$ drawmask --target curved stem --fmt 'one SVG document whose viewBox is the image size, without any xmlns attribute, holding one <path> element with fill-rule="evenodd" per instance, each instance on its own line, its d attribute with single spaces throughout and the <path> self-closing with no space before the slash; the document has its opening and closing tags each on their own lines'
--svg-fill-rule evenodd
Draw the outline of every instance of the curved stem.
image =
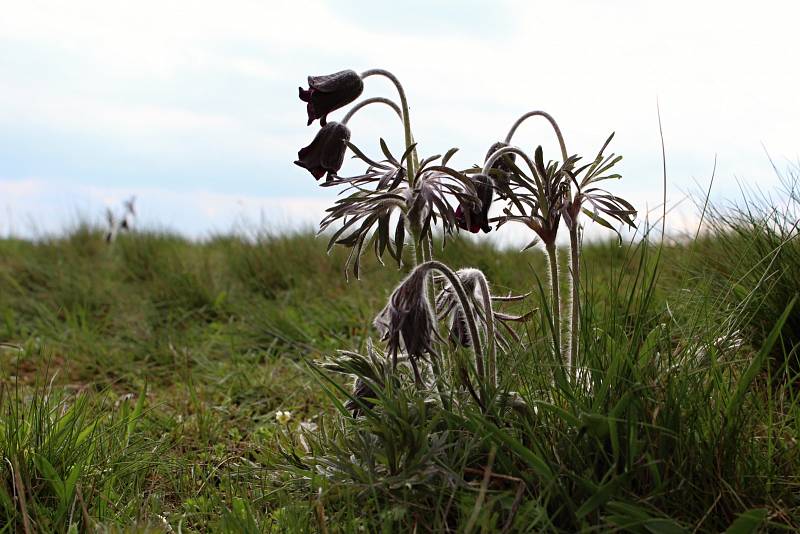
<svg viewBox="0 0 800 534">
<path fill-rule="evenodd" d="M 401 84 L 395 75 L 388 71 L 383 69 L 370 69 L 361 73 L 361 78 L 364 79 L 370 76 L 379 75 L 386 77 L 395 85 L 399 95 L 403 118 L 406 151 L 413 143 L 413 137 L 412 137 L 408 105 L 405 92 Z M 416 170 L 416 150 L 414 150 L 414 157 L 409 157 L 407 165 L 409 183 L 412 187 Z"/>
<path fill-rule="evenodd" d="M 457 274 L 444 264 L 435 260 L 430 260 L 417 268 L 434 269 L 440 272 L 448 281 L 455 292 L 463 311 L 464 316 L 472 341 L 472 347 L 476 360 L 476 365 L 478 370 L 479 378 L 484 379 L 484 368 L 483 353 L 477 327 L 475 323 L 468 297 L 461 281 Z"/>
<path fill-rule="evenodd" d="M 429 239 L 427 236 L 423 238 L 424 243 L 422 252 L 423 260 L 427 262 L 433 260 L 433 254 L 432 239 Z M 428 283 L 429 296 L 430 302 L 435 311 L 435 298 L 436 294 L 435 283 L 432 278 Z"/>
<path fill-rule="evenodd" d="M 537 186 L 540 190 L 543 189 L 543 180 L 533 162 L 526 153 L 517 147 L 507 146 L 499 149 L 490 155 L 483 166 L 482 173 L 487 174 L 498 159 L 507 154 L 511 153 L 516 154 L 523 158 L 530 169 Z"/>
<path fill-rule="evenodd" d="M 430 240 L 426 237 L 423 236 L 420 244 L 422 260 L 424 262 L 432 261 L 432 248 L 430 244 Z M 436 310 L 435 297 L 436 299 L 435 285 L 433 279 L 431 279 L 426 282 L 428 295 L 429 304 L 434 311 Z M 438 321 L 434 321 L 434 330 L 438 332 Z"/>
<path fill-rule="evenodd" d="M 557 354 L 561 355 L 561 333 L 560 304 L 560 297 L 559 278 L 557 249 L 555 243 L 548 243 L 546 247 L 550 272 L 551 296 L 552 320 L 552 325 L 555 347 Z"/>
<path fill-rule="evenodd" d="M 505 139 L 505 143 L 509 144 L 518 127 L 528 118 L 535 116 L 541 116 L 548 120 L 556 134 L 561 150 L 562 156 L 564 163 L 568 159 L 568 155 L 562 133 L 555 119 L 549 114 L 543 111 L 537 110 L 526 113 L 519 118 L 518 118 L 509 131 Z"/>
<path fill-rule="evenodd" d="M 491 296 L 486 278 L 481 272 L 478 278 L 482 295 L 482 301 L 486 317 L 487 333 L 487 339 L 488 367 L 487 372 L 490 383 L 494 390 L 497 386 L 496 353 L 495 335 L 494 314 L 491 302 Z"/>
<path fill-rule="evenodd" d="M 401 109 L 395 102 L 390 99 L 382 97 L 373 97 L 361 101 L 351 108 L 341 121 L 342 124 L 346 125 L 355 113 L 368 105 L 375 103 L 382 103 L 392 108 L 401 120 L 403 120 L 403 114 Z"/>
</svg>

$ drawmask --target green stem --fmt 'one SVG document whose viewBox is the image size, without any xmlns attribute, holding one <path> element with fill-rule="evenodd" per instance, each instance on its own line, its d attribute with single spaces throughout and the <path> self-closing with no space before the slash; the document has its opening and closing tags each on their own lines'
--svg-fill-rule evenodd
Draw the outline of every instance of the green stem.
<svg viewBox="0 0 800 534">
<path fill-rule="evenodd" d="M 556 353 L 561 355 L 561 324 L 559 276 L 558 267 L 558 258 L 556 244 L 553 242 L 546 244 L 546 248 L 550 272 L 551 297 L 552 321 L 552 327 Z"/>
<path fill-rule="evenodd" d="M 423 260 L 427 262 L 433 260 L 433 255 L 431 241 L 428 236 L 423 236 L 421 245 Z M 432 306 L 435 311 L 435 285 L 432 278 L 428 283 L 429 298 Z"/>
<path fill-rule="evenodd" d="M 413 138 L 411 129 L 408 105 L 405 92 L 401 84 L 395 75 L 388 71 L 383 69 L 370 69 L 361 73 L 361 78 L 364 79 L 370 76 L 379 75 L 386 77 L 395 85 L 399 95 L 404 127 L 405 145 L 407 151 L 413 143 Z M 412 155 L 408 158 L 407 166 L 409 185 L 413 187 L 413 183 L 416 171 L 416 162 L 417 164 L 416 149 Z"/>
</svg>

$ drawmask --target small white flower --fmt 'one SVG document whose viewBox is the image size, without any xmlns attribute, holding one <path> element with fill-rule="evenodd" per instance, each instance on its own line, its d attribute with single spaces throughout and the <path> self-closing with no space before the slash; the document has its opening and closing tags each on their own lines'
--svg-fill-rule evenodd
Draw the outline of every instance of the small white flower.
<svg viewBox="0 0 800 534">
<path fill-rule="evenodd" d="M 275 417 L 278 423 L 282 425 L 286 425 L 291 419 L 291 412 L 287 411 L 278 411 L 275 413 Z"/>
<path fill-rule="evenodd" d="M 175 532 L 171 526 L 165 516 L 158 514 L 155 515 L 162 521 L 167 532 L 171 533 Z"/>
</svg>

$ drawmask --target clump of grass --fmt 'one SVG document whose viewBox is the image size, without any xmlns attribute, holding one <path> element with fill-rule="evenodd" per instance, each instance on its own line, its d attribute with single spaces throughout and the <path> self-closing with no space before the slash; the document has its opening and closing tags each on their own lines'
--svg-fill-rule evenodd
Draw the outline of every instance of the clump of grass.
<svg viewBox="0 0 800 534">
<path fill-rule="evenodd" d="M 707 320 L 717 296 L 709 291 L 675 317 L 654 290 L 652 247 L 644 240 L 621 259 L 642 266 L 622 283 L 611 272 L 606 285 L 593 285 L 583 304 L 585 328 L 581 341 L 587 364 L 573 382 L 561 371 L 560 356 L 550 349 L 550 323 L 544 318 L 527 332 L 527 345 L 500 358 L 500 390 L 484 407 L 474 402 L 467 389 L 455 390 L 450 403 L 441 404 L 434 390 L 420 391 L 411 379 L 397 380 L 379 354 L 364 358 L 352 353 L 324 366 L 356 375 L 369 386 L 368 398 L 354 396 L 322 371 L 313 371 L 340 413 L 309 433 L 300 429 L 282 436 L 271 463 L 279 473 L 292 473 L 289 495 L 312 496 L 325 511 L 327 524 L 349 524 L 353 519 L 353 502 L 361 502 L 367 529 L 379 529 L 389 516 L 395 529 L 410 530 L 427 526 L 434 531 L 468 527 L 493 531 L 525 529 L 571 531 L 593 528 L 651 531 L 657 529 L 719 531 L 734 524 L 770 527 L 797 525 L 792 466 L 798 466 L 797 452 L 789 442 L 779 443 L 778 435 L 795 431 L 793 408 L 783 413 L 759 374 L 794 306 L 794 300 L 782 311 L 765 343 L 752 349 L 719 341 L 728 326 Z M 339 401 L 343 396 L 359 407 L 360 416 L 354 419 Z M 682 295 L 679 286 L 665 296 L 667 302 Z M 771 418 L 769 427 L 751 416 L 755 413 Z M 779 392 L 786 401 L 792 390 Z M 745 314 L 743 306 L 730 312 Z M 755 434 L 763 439 L 742 440 Z M 609 301 L 595 305 L 601 296 Z"/>
<path fill-rule="evenodd" d="M 773 326 L 776 319 L 800 289 L 800 247 L 798 223 L 800 219 L 800 194 L 797 189 L 799 176 L 797 167 L 790 167 L 785 174 L 778 174 L 782 184 L 778 198 L 763 193 L 747 192 L 740 203 L 712 210 L 709 222 L 709 234 L 695 245 L 706 250 L 702 256 L 698 255 L 700 274 L 709 278 L 729 301 L 739 302 L 746 306 L 747 316 L 741 326 L 749 341 L 756 345 L 763 343 Z M 800 372 L 800 309 L 796 309 L 788 317 L 781 331 L 781 339 L 773 354 L 772 373 L 782 381 L 797 382 Z"/>
<path fill-rule="evenodd" d="M 364 373 L 375 385 L 370 410 L 357 420 L 345 406 L 351 395 L 351 377 L 306 365 L 344 347 L 364 356 L 372 320 L 403 274 L 364 257 L 362 282 L 346 282 L 340 269 L 347 256 L 337 248 L 326 258 L 324 242 L 302 234 L 278 244 L 286 270 L 302 272 L 314 258 L 314 275 L 270 296 L 242 281 L 235 268 L 248 244 L 233 237 L 192 243 L 169 235 L 135 240 L 136 233 L 121 235 L 112 247 L 106 247 L 101 230 L 39 242 L 0 241 L 0 369 L 4 426 L 20 428 L 48 416 L 56 426 L 62 413 L 76 403 L 83 418 L 47 457 L 62 481 L 87 452 L 76 444 L 80 431 L 96 423 L 95 435 L 107 442 L 92 458 L 110 471 L 82 470 L 78 481 L 92 528 L 168 530 L 238 531 L 314 532 L 323 521 L 329 530 L 460 530 L 559 531 L 595 529 L 722 531 L 738 520 L 765 530 L 800 527 L 795 475 L 800 466 L 795 439 L 799 435 L 796 391 L 790 386 L 768 387 L 770 358 L 757 357 L 766 345 L 745 333 L 751 312 L 725 284 L 731 278 L 687 270 L 687 266 L 722 262 L 710 240 L 665 246 L 659 258 L 648 241 L 585 243 L 580 348 L 587 359 L 575 383 L 560 375 L 561 357 L 552 350 L 547 284 L 512 310 L 540 309 L 519 331 L 524 341 L 497 355 L 498 388 L 483 411 L 466 388 L 455 388 L 450 405 L 443 405 L 437 389 L 417 390 L 410 367 L 402 363 L 384 387 L 376 383 L 382 369 Z M 216 291 L 225 291 L 224 313 L 198 321 L 172 299 L 158 312 L 162 289 L 148 276 L 130 276 L 126 257 L 171 257 L 163 248 L 175 248 L 185 261 L 173 267 L 208 269 Z M 498 250 L 485 242 L 455 239 L 438 255 L 447 265 L 481 267 L 497 294 L 529 292 L 528 280 L 547 269 L 543 252 Z M 28 516 L 58 532 L 69 530 L 69 514 L 58 516 L 59 500 L 32 458 L 53 431 L 18 433 L 24 486 L 37 489 Z M 19 501 L 14 501 L 10 469 L 4 459 L 3 481 L 14 511 L 0 510 L 0 523 L 23 530 Z M 124 448 L 123 437 L 146 380 L 148 385 L 143 408 Z M 70 301 L 73 315 L 87 314 L 83 329 L 60 317 L 61 301 Z M 114 476 L 117 499 L 84 488 L 103 487 Z M 94 307 L 88 300 L 91 286 L 101 288 L 105 306 Z M 72 521 L 80 531 L 85 520 L 77 499 Z M 453 355 L 470 360 L 470 348 L 452 347 Z M 277 423 L 277 411 L 292 412 L 287 425 Z M 784 350 L 778 337 L 769 354 Z M 772 317 L 776 327 L 786 306 Z M 12 459 L 5 441 L 1 456 Z M 271 240 L 258 244 L 269 254 Z"/>
<path fill-rule="evenodd" d="M 0 469 L 0 506 L 5 526 L 23 532 L 63 532 L 94 529 L 99 524 L 123 524 L 137 519 L 148 500 L 147 482 L 157 470 L 159 455 L 170 445 L 168 439 L 149 438 L 136 431 L 147 407 L 144 388 L 138 396 L 114 400 L 112 395 L 87 395 L 80 392 L 68 394 L 62 389 L 53 388 L 45 379 L 32 389 L 23 387 L 16 381 L 4 380 L 0 385 L 0 450 L 4 459 Z"/>
</svg>

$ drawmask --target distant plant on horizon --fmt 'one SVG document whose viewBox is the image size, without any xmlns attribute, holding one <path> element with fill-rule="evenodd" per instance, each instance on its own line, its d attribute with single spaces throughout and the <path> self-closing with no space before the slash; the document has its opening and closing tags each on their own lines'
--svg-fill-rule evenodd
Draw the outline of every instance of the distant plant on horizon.
<svg viewBox="0 0 800 534">
<path fill-rule="evenodd" d="M 116 215 L 110 208 L 106 208 L 106 216 L 107 230 L 105 236 L 106 242 L 110 243 L 114 241 L 120 232 L 126 232 L 131 230 L 136 216 L 135 201 L 137 197 L 133 196 L 123 202 L 122 210 L 120 215 Z"/>
</svg>

